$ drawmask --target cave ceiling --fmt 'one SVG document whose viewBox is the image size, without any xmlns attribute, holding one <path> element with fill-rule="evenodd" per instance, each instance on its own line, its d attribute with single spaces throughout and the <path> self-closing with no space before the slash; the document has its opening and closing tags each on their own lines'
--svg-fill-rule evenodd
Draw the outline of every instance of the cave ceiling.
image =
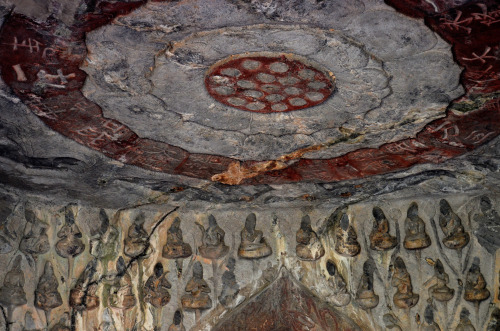
<svg viewBox="0 0 500 331">
<path fill-rule="evenodd" d="M 498 181 L 500 117 L 499 87 L 500 7 L 495 1 L 440 0 L 340 1 L 219 0 L 209 1 L 72 1 L 46 2 L 2 0 L 1 4 L 0 57 L 1 74 L 0 99 L 0 171 L 3 190 L 24 192 L 60 200 L 77 200 L 94 205 L 110 207 L 157 201 L 185 201 L 277 203 L 350 202 L 389 192 L 410 190 L 412 194 L 445 191 L 492 191 Z"/>
</svg>

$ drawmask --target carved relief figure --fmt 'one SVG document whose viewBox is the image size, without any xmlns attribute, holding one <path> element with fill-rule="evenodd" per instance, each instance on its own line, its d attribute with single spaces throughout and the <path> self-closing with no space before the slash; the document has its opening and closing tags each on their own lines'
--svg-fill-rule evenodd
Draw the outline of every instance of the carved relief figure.
<svg viewBox="0 0 500 331">
<path fill-rule="evenodd" d="M 460 249 L 467 245 L 470 239 L 469 234 L 465 231 L 461 220 L 456 213 L 454 213 L 451 207 L 448 202 L 443 198 L 440 202 L 440 212 L 439 223 L 442 230 L 445 236 L 442 240 L 443 244 L 447 247 L 451 249 Z"/>
<path fill-rule="evenodd" d="M 144 294 L 144 301 L 149 303 L 156 308 L 159 308 L 169 303 L 171 297 L 168 289 L 170 289 L 171 285 L 167 278 L 168 271 L 164 273 L 163 265 L 159 261 L 154 267 L 153 275 L 150 276 L 145 283 L 143 292 Z"/>
<path fill-rule="evenodd" d="M 386 328 L 390 330 L 401 331 L 402 331 L 401 326 L 400 328 L 399 323 L 398 321 L 394 315 L 388 313 L 383 316 L 383 321 Z"/>
<path fill-rule="evenodd" d="M 35 258 L 39 255 L 44 254 L 49 251 L 50 247 L 49 241 L 48 237 L 46 233 L 46 227 L 43 222 L 36 217 L 33 211 L 26 209 L 25 212 L 25 217 L 27 221 L 23 236 L 20 243 L 19 248 L 22 252 Z"/>
<path fill-rule="evenodd" d="M 360 245 L 357 240 L 357 235 L 354 229 L 350 224 L 349 218 L 345 210 L 344 210 L 337 214 L 336 213 L 335 235 L 336 239 L 335 246 L 335 251 L 341 255 L 349 257 L 355 256 L 359 253 L 361 249 Z"/>
<path fill-rule="evenodd" d="M 97 260 L 94 259 L 89 262 L 84 270 L 77 280 L 75 286 L 70 290 L 69 306 L 78 311 L 88 310 L 92 310 L 98 307 L 100 302 L 99 298 L 96 294 L 98 281 L 99 278 L 97 274 Z"/>
<path fill-rule="evenodd" d="M 212 307 L 212 301 L 210 298 L 209 293 L 211 292 L 210 288 L 207 283 L 203 278 L 203 267 L 200 262 L 196 261 L 193 267 L 193 277 L 189 281 L 186 286 L 185 290 L 188 294 L 183 295 L 181 299 L 182 306 L 186 309 L 201 310 L 208 309 Z"/>
<path fill-rule="evenodd" d="M 191 247 L 188 243 L 184 243 L 183 240 L 182 231 L 180 227 L 180 220 L 177 216 L 173 222 L 171 226 L 167 232 L 167 241 L 163 249 L 162 257 L 172 259 L 186 258 L 192 255 L 192 251 Z"/>
<path fill-rule="evenodd" d="M 379 302 L 379 296 L 375 294 L 373 286 L 373 275 L 375 268 L 375 264 L 373 260 L 367 260 L 363 265 L 363 273 L 360 280 L 357 291 L 355 300 L 359 306 L 363 309 L 367 310 L 375 308 Z"/>
<path fill-rule="evenodd" d="M 500 310 L 497 306 L 496 308 L 494 308 L 490 316 L 490 319 L 488 323 L 487 330 L 488 331 L 496 331 L 500 330 Z"/>
<path fill-rule="evenodd" d="M 480 206 L 481 212 L 473 217 L 475 221 L 479 226 L 474 233 L 480 245 L 484 247 L 491 254 L 495 254 L 498 247 L 498 243 L 497 238 L 500 238 L 500 216 L 494 208 L 493 208 L 491 200 L 486 196 L 482 196 L 480 200 Z"/>
<path fill-rule="evenodd" d="M 238 250 L 238 255 L 243 258 L 252 259 L 256 259 L 265 257 L 269 256 L 272 252 L 271 248 L 263 237 L 262 231 L 255 229 L 256 223 L 256 216 L 253 212 L 247 216 L 244 228 L 241 232 L 241 242 L 240 246 Z"/>
<path fill-rule="evenodd" d="M 199 227 L 202 233 L 202 245 L 198 247 L 200 255 L 208 259 L 218 259 L 226 255 L 229 251 L 229 247 L 225 245 L 224 238 L 226 233 L 218 225 L 214 216 L 210 215 L 208 219 L 209 225 L 206 230 L 200 223 L 196 223 Z"/>
<path fill-rule="evenodd" d="M 25 316 L 24 325 L 22 330 L 25 331 L 41 331 L 41 329 L 37 329 L 35 322 L 33 319 L 33 317 L 31 311 L 26 311 Z"/>
<path fill-rule="evenodd" d="M 466 279 L 464 297 L 466 301 L 474 302 L 478 304 L 482 301 L 486 300 L 490 295 L 489 289 L 486 289 L 486 282 L 480 270 L 480 261 L 478 257 L 475 257 L 471 266 L 467 274 Z"/>
<path fill-rule="evenodd" d="M 328 260 L 326 266 L 329 277 L 328 281 L 332 294 L 327 296 L 325 300 L 336 306 L 344 306 L 350 303 L 351 297 L 347 290 L 345 282 L 341 274 L 339 273 L 335 264 L 332 260 Z"/>
<path fill-rule="evenodd" d="M 371 232 L 369 237 L 370 241 L 370 248 L 373 250 L 383 251 L 388 250 L 394 248 L 397 244 L 397 238 L 389 234 L 390 227 L 389 226 L 389 222 L 381 208 L 377 207 L 374 207 L 372 212 L 374 217 L 373 228 Z"/>
<path fill-rule="evenodd" d="M 422 249 L 427 247 L 431 245 L 431 240 L 425 229 L 425 224 L 423 220 L 418 216 L 418 206 L 414 201 L 408 209 L 407 213 L 407 217 L 405 221 L 405 228 L 406 236 L 404 240 L 404 247 L 409 250 L 418 249 Z"/>
<path fill-rule="evenodd" d="M 47 311 L 62 305 L 62 300 L 61 296 L 58 291 L 58 282 L 53 270 L 52 264 L 48 261 L 47 261 L 44 268 L 44 272 L 39 280 L 37 287 L 35 291 L 35 306 L 43 310 Z"/>
<path fill-rule="evenodd" d="M 173 321 L 173 323 L 169 326 L 168 331 L 184 331 L 186 330 L 182 323 L 183 317 L 182 313 L 180 310 L 176 310 L 174 314 Z"/>
<path fill-rule="evenodd" d="M 56 243 L 55 249 L 58 255 L 65 258 L 73 258 L 78 255 L 82 253 L 85 248 L 84 244 L 81 240 L 82 234 L 80 230 L 76 224 L 73 212 L 70 206 L 65 207 L 65 225 L 61 228 L 57 234 L 57 237 L 61 239 Z"/>
<path fill-rule="evenodd" d="M 112 259 L 116 254 L 118 250 L 119 233 L 117 229 L 113 226 L 109 226 L 101 237 L 96 238 L 95 240 L 91 241 L 91 252 L 90 250 L 91 255 L 97 258 L 104 259 Z"/>
<path fill-rule="evenodd" d="M 446 302 L 452 299 L 454 295 L 454 290 L 448 287 L 447 285 L 449 282 L 449 278 L 448 274 L 444 270 L 444 266 L 438 258 L 434 266 L 434 276 L 427 281 L 423 286 L 430 286 L 428 290 L 430 297 L 438 301 L 442 302 Z"/>
<path fill-rule="evenodd" d="M 71 329 L 69 325 L 70 323 L 70 317 L 68 313 L 64 313 L 62 317 L 61 316 L 60 321 L 51 328 L 51 331 L 70 331 Z"/>
<path fill-rule="evenodd" d="M 463 308 L 460 314 L 460 321 L 456 328 L 455 327 L 455 331 L 476 331 L 469 318 L 470 314 L 470 312 L 465 308 Z"/>
<path fill-rule="evenodd" d="M 232 256 L 228 260 L 226 267 L 228 269 L 223 273 L 222 278 L 222 290 L 221 294 L 218 299 L 221 304 L 227 307 L 234 301 L 238 294 L 240 289 L 238 284 L 234 273 L 236 260 Z"/>
<path fill-rule="evenodd" d="M 26 294 L 23 287 L 25 282 L 24 274 L 22 270 L 21 259 L 23 258 L 19 255 L 15 258 L 12 269 L 6 273 L 3 283 L 3 287 L 0 288 L 0 304 L 8 308 L 8 318 L 10 322 L 12 322 L 11 315 L 15 307 L 23 305 L 27 303 Z"/>
<path fill-rule="evenodd" d="M 419 295 L 414 293 L 412 287 L 411 278 L 407 270 L 404 262 L 401 257 L 397 257 L 394 263 L 394 272 L 392 276 L 391 285 L 397 288 L 397 292 L 394 294 L 393 301 L 397 307 L 407 309 L 411 308 L 416 305 L 419 299 Z"/>
<path fill-rule="evenodd" d="M 304 215 L 301 221 L 300 228 L 296 233 L 296 254 L 299 259 L 307 261 L 312 261 L 317 260 L 325 254 L 325 250 L 318 237 L 316 233 L 312 229 L 310 217 L 308 215 Z"/>
<path fill-rule="evenodd" d="M 124 241 L 124 254 L 129 257 L 134 258 L 144 254 L 144 258 L 151 253 L 151 248 L 150 248 L 148 235 L 144 228 L 145 219 L 142 213 L 136 217 L 133 224 L 129 227 L 128 231 L 127 236 Z"/>
<path fill-rule="evenodd" d="M 116 263 L 116 269 L 117 273 L 111 286 L 110 290 L 110 294 L 108 300 L 109 306 L 119 309 L 126 310 L 131 308 L 135 305 L 136 301 L 133 291 L 132 282 L 131 278 L 127 271 L 124 259 L 120 256 Z"/>
<path fill-rule="evenodd" d="M 419 330 L 424 331 L 441 331 L 441 330 L 439 326 L 434 320 L 434 311 L 432 306 L 431 305 L 427 305 L 427 306 L 424 313 L 424 323 L 421 324 Z"/>
</svg>

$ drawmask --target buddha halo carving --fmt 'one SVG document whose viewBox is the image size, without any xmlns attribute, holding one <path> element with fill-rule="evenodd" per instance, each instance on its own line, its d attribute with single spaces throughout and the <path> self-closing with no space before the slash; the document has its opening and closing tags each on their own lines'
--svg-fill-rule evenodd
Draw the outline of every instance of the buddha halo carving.
<svg viewBox="0 0 500 331">
<path fill-rule="evenodd" d="M 27 222 L 26 225 L 23 236 L 20 243 L 19 248 L 24 254 L 32 256 L 35 260 L 38 255 L 44 254 L 48 252 L 50 248 L 49 240 L 46 232 L 47 228 L 45 224 L 39 219 L 38 219 L 33 211 L 29 209 L 25 209 L 25 218 Z"/>
<path fill-rule="evenodd" d="M 168 291 L 171 287 L 171 285 L 167 278 L 168 271 L 164 272 L 163 266 L 161 262 L 157 262 L 154 267 L 153 273 L 147 280 L 144 286 L 144 301 L 150 304 L 156 308 L 160 308 L 165 305 L 169 302 L 171 297 L 169 291 Z"/>
<path fill-rule="evenodd" d="M 209 259 L 218 259 L 223 257 L 229 252 L 229 247 L 225 245 L 224 239 L 225 233 L 223 229 L 219 227 L 214 216 L 210 214 L 208 218 L 209 224 L 206 230 L 200 223 L 196 223 L 200 229 L 202 234 L 202 245 L 198 247 L 199 252 L 202 257 Z"/>
<path fill-rule="evenodd" d="M 440 302 L 446 302 L 452 299 L 455 291 L 447 286 L 449 282 L 449 275 L 445 272 L 444 267 L 441 261 L 437 259 L 434 264 L 434 276 L 424 283 L 424 286 L 430 286 L 428 290 L 429 297 L 434 299 Z"/>
<path fill-rule="evenodd" d="M 75 223 L 75 219 L 74 214 L 72 209 L 72 205 L 65 206 L 65 223 L 56 235 L 60 239 L 56 244 L 55 248 L 58 255 L 64 258 L 73 258 L 83 252 L 85 248 L 84 244 L 81 240 L 82 234 L 79 228 Z"/>
<path fill-rule="evenodd" d="M 440 210 L 439 223 L 442 230 L 445 236 L 442 240 L 443 244 L 448 248 L 453 249 L 461 249 L 468 244 L 470 239 L 470 235 L 465 231 L 460 218 L 452 209 L 447 200 L 443 199 L 440 202 Z"/>
<path fill-rule="evenodd" d="M 43 273 L 39 280 L 37 287 L 35 291 L 35 306 L 45 311 L 49 311 L 53 309 L 62 305 L 62 298 L 58 290 L 59 285 L 53 269 L 52 264 L 48 261 L 46 261 Z"/>
<path fill-rule="evenodd" d="M 132 280 L 127 270 L 124 259 L 121 255 L 116 262 L 116 274 L 111 282 L 110 291 L 108 301 L 110 307 L 122 310 L 127 310 L 133 307 L 136 303 L 136 299 L 133 292 Z"/>
<path fill-rule="evenodd" d="M 145 218 L 144 214 L 141 211 L 136 217 L 132 225 L 128 228 L 127 236 L 124 241 L 124 254 L 131 258 L 138 258 L 136 257 L 146 258 L 152 251 L 149 242 L 149 237 L 147 233 L 144 228 Z"/>
<path fill-rule="evenodd" d="M 262 231 L 255 229 L 256 225 L 256 216 L 253 212 L 247 216 L 243 230 L 241 232 L 241 242 L 238 251 L 238 255 L 243 258 L 252 259 L 257 259 L 266 257 L 272 254 L 272 249 L 268 244 L 263 236 Z"/>
<path fill-rule="evenodd" d="M 210 309 L 212 306 L 212 301 L 209 295 L 211 290 L 207 283 L 203 278 L 203 267 L 199 261 L 196 261 L 193 266 L 193 276 L 188 282 L 185 288 L 186 294 L 181 297 L 181 301 L 182 305 L 185 309 L 192 310 L 201 310 Z"/>
<path fill-rule="evenodd" d="M 312 229 L 310 217 L 307 215 L 303 216 L 301 221 L 300 228 L 296 233 L 296 254 L 299 259 L 307 261 L 314 261 L 320 258 L 325 255 L 325 250 L 322 244 L 319 239 L 318 235 Z"/>
<path fill-rule="evenodd" d="M 397 292 L 393 295 L 393 301 L 396 306 L 400 308 L 407 309 L 414 307 L 418 303 L 419 295 L 413 292 L 411 278 L 406 268 L 406 265 L 401 257 L 396 257 L 394 264 L 394 271 L 392 275 L 391 285 L 397 288 Z"/>
<path fill-rule="evenodd" d="M 333 227 L 336 240 L 335 243 L 335 251 L 342 256 L 351 257 L 358 255 L 361 250 L 360 245 L 357 240 L 357 235 L 354 228 L 350 223 L 349 218 L 347 214 L 346 208 L 338 207 L 330 217 L 330 219 L 333 223 Z"/>
<path fill-rule="evenodd" d="M 173 323 L 169 326 L 168 331 L 184 331 L 186 330 L 182 323 L 183 319 L 183 316 L 181 310 L 177 309 L 174 314 L 173 321 Z"/>
<path fill-rule="evenodd" d="M 389 232 L 390 230 L 389 222 L 381 208 L 375 206 L 372 211 L 374 218 L 373 227 L 369 237 L 370 241 L 370 248 L 373 250 L 383 251 L 388 250 L 394 248 L 397 244 L 397 239 L 395 236 L 391 236 Z"/>
<path fill-rule="evenodd" d="M 331 294 L 326 297 L 326 301 L 330 303 L 335 306 L 344 306 L 348 304 L 351 300 L 351 296 L 347 290 L 345 282 L 342 276 L 338 271 L 335 262 L 332 260 L 328 260 L 326 264 L 326 268 L 329 276 L 328 283 L 330 287 Z"/>
<path fill-rule="evenodd" d="M 379 302 L 379 296 L 375 294 L 373 284 L 374 277 L 373 276 L 376 267 L 375 262 L 371 258 L 363 263 L 363 273 L 360 280 L 357 291 L 355 300 L 358 305 L 363 309 L 367 310 L 375 308 Z"/>
<path fill-rule="evenodd" d="M 78 278 L 75 285 L 70 292 L 69 305 L 77 311 L 92 310 L 98 307 L 100 303 L 99 297 L 96 294 L 99 277 L 97 273 L 97 260 L 93 258 L 87 265 L 84 270 Z"/>
<path fill-rule="evenodd" d="M 176 217 L 167 231 L 167 240 L 162 252 L 162 257 L 169 259 L 179 259 L 186 258 L 192 255 L 192 251 L 191 247 L 188 243 L 184 243 L 183 238 L 182 231 L 180 227 L 180 218 Z"/>
<path fill-rule="evenodd" d="M 490 296 L 490 292 L 486 287 L 487 285 L 485 279 L 480 270 L 480 259 L 477 257 L 475 257 L 469 270 L 466 277 L 464 296 L 465 301 L 473 302 L 477 304 L 485 300 Z"/>
<path fill-rule="evenodd" d="M 425 229 L 425 224 L 423 220 L 418 216 L 418 205 L 414 202 L 412 202 L 409 207 L 407 213 L 407 217 L 405 221 L 405 232 L 404 247 L 409 250 L 419 249 L 423 249 L 431 245 L 431 240 Z"/>
<path fill-rule="evenodd" d="M 226 265 L 226 270 L 222 276 L 222 290 L 221 294 L 218 299 L 221 304 L 226 307 L 229 307 L 236 298 L 238 294 L 240 289 L 238 284 L 234 273 L 236 261 L 234 257 L 229 257 L 228 261 Z"/>
</svg>

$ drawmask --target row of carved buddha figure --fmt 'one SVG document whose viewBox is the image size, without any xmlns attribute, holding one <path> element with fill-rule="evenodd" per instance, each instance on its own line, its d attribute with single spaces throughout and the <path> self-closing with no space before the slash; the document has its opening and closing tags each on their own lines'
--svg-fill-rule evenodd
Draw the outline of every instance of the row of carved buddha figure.
<svg viewBox="0 0 500 331">
<path fill-rule="evenodd" d="M 452 209 L 447 200 L 443 199 L 440 202 L 440 212 L 439 223 L 444 235 L 442 242 L 448 248 L 458 250 L 467 245 L 471 236 L 465 231 L 460 218 Z M 350 221 L 345 209 L 338 209 L 330 216 L 335 232 L 335 250 L 339 255 L 350 257 L 358 255 L 361 250 L 354 227 L 350 225 Z M 424 221 L 418 216 L 418 205 L 414 202 L 409 205 L 404 225 L 405 229 L 404 247 L 409 250 L 423 249 L 431 245 L 431 240 L 426 231 Z M 299 258 L 305 260 L 316 260 L 323 256 L 325 251 L 317 235 L 312 228 L 309 216 L 304 216 L 296 236 L 297 243 L 296 252 Z M 382 209 L 374 206 L 372 213 L 374 218 L 372 231 L 369 236 L 371 250 L 383 251 L 393 249 L 398 243 L 396 236 L 391 235 L 389 222 Z"/>
</svg>

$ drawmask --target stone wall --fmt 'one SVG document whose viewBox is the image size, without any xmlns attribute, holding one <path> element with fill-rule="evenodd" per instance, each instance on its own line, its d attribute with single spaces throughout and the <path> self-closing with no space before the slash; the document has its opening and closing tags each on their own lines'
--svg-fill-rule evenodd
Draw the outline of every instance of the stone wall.
<svg viewBox="0 0 500 331">
<path fill-rule="evenodd" d="M 120 210 L 98 209 L 75 204 L 57 205 L 32 201 L 3 204 L 0 239 L 0 301 L 2 308 L 1 320 L 10 319 L 10 330 L 43 330 L 49 317 L 50 330 L 154 330 L 168 330 L 178 309 L 183 313 L 182 323 L 187 330 L 204 330 L 249 329 L 252 323 L 258 330 L 267 330 L 260 319 L 267 311 L 252 311 L 250 307 L 274 307 L 276 314 L 273 318 L 290 327 L 322 329 L 322 321 L 309 309 L 326 303 L 332 318 L 357 324 L 361 330 L 414 329 L 436 324 L 443 330 L 454 330 L 461 322 L 464 327 L 470 321 L 476 330 L 496 330 L 490 317 L 499 303 L 500 258 L 498 254 L 500 217 L 494 210 L 499 210 L 500 196 L 490 196 L 491 206 L 480 196 L 461 195 L 424 197 L 415 200 L 393 196 L 337 208 L 324 205 L 272 209 L 247 205 L 178 206 L 155 204 Z M 261 231 L 266 244 L 249 243 L 241 248 L 241 233 L 251 212 L 256 214 L 256 229 Z M 275 293 L 281 279 L 286 279 L 284 287 L 294 292 L 296 303 L 288 302 L 279 296 L 257 293 Z M 203 243 L 201 226 L 208 230 L 209 215 L 213 215 L 219 228 L 225 232 L 224 242 L 227 248 L 215 245 L 222 236 L 213 223 Z M 380 207 L 387 218 L 378 217 L 378 235 L 374 231 L 373 207 Z M 178 216 L 184 244 L 171 242 L 180 239 L 180 233 L 171 226 Z M 246 236 L 251 241 L 259 232 L 252 232 L 250 219 Z M 407 237 L 407 226 L 415 229 L 414 242 Z M 452 210 L 447 218 L 441 213 L 446 207 L 445 198 Z M 409 211 L 412 221 L 406 218 L 412 201 L 418 205 L 418 217 L 414 207 Z M 304 215 L 310 216 L 312 232 L 305 221 L 301 224 Z M 426 248 L 410 250 L 404 247 L 422 247 L 431 244 Z M 295 317 L 286 320 L 293 310 Z M 427 237 L 421 233 L 423 223 Z M 320 242 L 314 244 L 315 233 Z M 298 250 L 297 239 L 303 243 Z"/>
</svg>

